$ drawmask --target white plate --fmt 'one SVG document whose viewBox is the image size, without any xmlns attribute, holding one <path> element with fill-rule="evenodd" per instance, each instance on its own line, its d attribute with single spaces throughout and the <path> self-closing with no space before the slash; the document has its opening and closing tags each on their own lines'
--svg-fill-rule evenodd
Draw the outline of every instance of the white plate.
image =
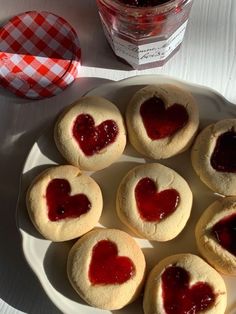
<svg viewBox="0 0 236 314">
<path fill-rule="evenodd" d="M 22 236 L 22 245 L 25 258 L 40 281 L 45 291 L 54 304 L 64 313 L 71 314 L 110 313 L 110 312 L 92 308 L 83 302 L 71 287 L 66 276 L 66 264 L 67 254 L 73 242 L 53 243 L 42 238 L 40 234 L 35 230 L 29 219 L 25 205 L 25 192 L 33 177 L 50 164 L 66 163 L 60 156 L 54 144 L 52 134 L 53 124 L 51 129 L 42 134 L 32 148 L 28 156 L 23 170 L 17 214 L 18 225 Z M 198 218 L 206 207 L 217 198 L 198 178 L 192 170 L 189 151 L 176 157 L 160 162 L 171 167 L 181 174 L 189 183 L 194 195 L 194 202 L 190 219 L 185 228 L 178 237 L 171 241 L 164 243 L 156 243 L 136 238 L 142 248 L 147 260 L 148 268 L 154 266 L 158 261 L 171 254 L 188 252 L 197 254 L 194 236 L 194 228 Z M 138 76 L 121 81 L 105 84 L 89 92 L 88 95 L 98 95 L 107 98 L 115 103 L 123 113 L 129 99 L 138 89 L 146 85 L 156 83 L 172 83 L 183 86 L 191 91 L 198 101 L 200 109 L 201 128 L 214 121 L 229 117 L 236 117 L 236 107 L 214 91 L 198 86 L 187 84 L 162 76 Z M 122 157 L 115 163 L 106 169 L 92 174 L 93 178 L 100 184 L 104 198 L 104 208 L 100 223 L 103 227 L 118 228 L 128 231 L 118 220 L 115 210 L 115 196 L 117 187 L 123 176 L 135 165 L 149 161 L 139 155 L 128 145 Z M 224 277 L 228 292 L 228 301 L 227 314 L 236 312 L 236 297 L 235 293 L 236 279 Z M 116 313 L 142 314 L 142 298 Z"/>
</svg>

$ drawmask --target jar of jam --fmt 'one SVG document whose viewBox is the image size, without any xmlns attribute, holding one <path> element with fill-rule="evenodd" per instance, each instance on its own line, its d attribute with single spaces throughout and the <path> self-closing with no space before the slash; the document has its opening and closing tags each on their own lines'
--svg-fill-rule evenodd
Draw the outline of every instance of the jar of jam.
<svg viewBox="0 0 236 314">
<path fill-rule="evenodd" d="M 97 0 L 98 9 L 106 37 L 115 54 L 120 58 L 124 60 L 136 69 L 143 69 L 161 66 L 165 64 L 178 50 L 183 40 L 193 0 Z"/>
</svg>

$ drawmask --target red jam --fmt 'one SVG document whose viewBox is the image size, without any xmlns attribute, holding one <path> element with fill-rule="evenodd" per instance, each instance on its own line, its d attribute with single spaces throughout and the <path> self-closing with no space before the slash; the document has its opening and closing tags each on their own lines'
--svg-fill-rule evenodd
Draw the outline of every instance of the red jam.
<svg viewBox="0 0 236 314">
<path fill-rule="evenodd" d="M 117 57 L 129 64 L 134 68 L 139 70 L 163 65 L 178 51 L 183 40 L 193 0 L 102 0 L 96 0 L 98 7 L 101 20 L 105 34 L 110 45 Z"/>
<path fill-rule="evenodd" d="M 143 103 L 140 108 L 140 114 L 142 118 L 145 128 L 149 137 L 153 140 L 157 140 L 172 136 L 186 125 L 189 119 L 188 114 L 184 106 L 178 104 L 174 104 L 166 109 L 164 103 L 161 98 L 156 97 L 152 97 Z"/>
<path fill-rule="evenodd" d="M 87 114 L 81 114 L 75 120 L 72 132 L 80 147 L 83 152 L 86 156 L 92 156 L 98 153 L 109 145 L 115 141 L 118 134 L 118 127 L 116 123 L 112 120 L 107 120 L 97 126 L 95 126 L 94 118 Z"/>
<path fill-rule="evenodd" d="M 117 0 L 120 2 L 126 5 L 140 7 L 147 7 L 156 6 L 162 4 L 163 4 L 170 1 L 171 0 Z"/>
<path fill-rule="evenodd" d="M 46 200 L 48 208 L 48 216 L 51 221 L 56 221 L 61 220 L 67 218 L 77 218 L 86 213 L 90 210 L 91 204 L 86 195 L 82 194 L 79 194 L 71 196 L 71 189 L 70 185 L 68 181 L 64 179 L 53 179 L 48 185 L 46 191 Z"/>
<path fill-rule="evenodd" d="M 89 280 L 93 285 L 97 285 L 122 284 L 130 279 L 134 275 L 135 271 L 135 267 L 132 261 L 127 257 L 122 256 L 118 256 L 118 250 L 116 244 L 108 240 L 102 240 L 97 243 L 94 247 L 92 253 L 92 257 L 89 268 Z"/>
<path fill-rule="evenodd" d="M 233 130 L 222 134 L 218 137 L 215 148 L 211 157 L 211 164 L 214 169 L 220 172 L 227 172 L 236 173 L 236 134 Z"/>
<path fill-rule="evenodd" d="M 236 213 L 224 218 L 214 225 L 212 229 L 212 232 L 218 243 L 225 249 L 235 256 L 236 256 Z"/>
<path fill-rule="evenodd" d="M 192 314 L 201 313 L 207 310 L 214 305 L 216 297 L 213 290 L 209 284 L 202 282 L 198 282 L 190 287 L 189 283 L 190 279 L 190 275 L 184 268 L 176 266 L 169 266 L 163 273 L 161 277 L 162 281 L 162 292 L 164 307 L 166 314 Z"/>
<path fill-rule="evenodd" d="M 155 182 L 149 178 L 142 178 L 138 183 L 135 188 L 135 196 L 138 209 L 139 213 L 143 220 L 151 222 L 156 221 L 160 221 L 175 211 L 179 203 L 180 199 L 179 193 L 174 189 L 170 189 L 159 192 L 157 190 Z"/>
</svg>

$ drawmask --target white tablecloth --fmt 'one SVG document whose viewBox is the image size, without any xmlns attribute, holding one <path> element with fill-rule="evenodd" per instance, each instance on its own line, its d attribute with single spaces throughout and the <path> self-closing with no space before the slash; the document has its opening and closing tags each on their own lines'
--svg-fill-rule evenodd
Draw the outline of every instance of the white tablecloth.
<svg viewBox="0 0 236 314">
<path fill-rule="evenodd" d="M 143 74 L 165 74 L 185 80 L 214 88 L 225 96 L 230 102 L 236 103 L 236 93 L 235 89 L 236 75 L 236 0 L 195 0 L 184 43 L 180 51 L 168 64 L 163 67 L 138 72 L 130 69 L 115 58 L 104 37 L 94 0 L 0 0 L 0 22 L 2 23 L 14 15 L 29 10 L 46 10 L 62 16 L 70 22 L 78 32 L 82 46 L 83 64 L 80 73 L 80 77 L 74 84 L 61 94 L 53 98 L 39 101 L 32 101 L 18 98 L 0 89 L 0 195 L 1 199 L 0 248 L 0 313 L 10 314 L 23 312 L 36 314 L 43 313 L 60 313 L 45 294 L 36 278 L 27 265 L 22 254 L 20 236 L 15 223 L 15 211 L 20 175 L 24 160 L 32 144 L 46 124 L 51 121 L 62 108 L 69 104 L 90 89 L 108 80 L 118 80 L 128 77 Z"/>
</svg>

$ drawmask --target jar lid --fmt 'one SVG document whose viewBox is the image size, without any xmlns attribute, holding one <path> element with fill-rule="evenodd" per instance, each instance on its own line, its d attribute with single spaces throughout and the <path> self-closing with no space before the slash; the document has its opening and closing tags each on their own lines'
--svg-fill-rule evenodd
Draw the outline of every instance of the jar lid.
<svg viewBox="0 0 236 314">
<path fill-rule="evenodd" d="M 47 12 L 42 12 L 30 11 L 14 17 L 3 26 L 0 30 L 0 85 L 1 85 L 19 96 L 34 99 L 39 99 L 56 95 L 72 83 L 77 76 L 81 57 L 81 51 L 78 37 L 73 28 L 62 18 L 54 14 Z"/>
</svg>

